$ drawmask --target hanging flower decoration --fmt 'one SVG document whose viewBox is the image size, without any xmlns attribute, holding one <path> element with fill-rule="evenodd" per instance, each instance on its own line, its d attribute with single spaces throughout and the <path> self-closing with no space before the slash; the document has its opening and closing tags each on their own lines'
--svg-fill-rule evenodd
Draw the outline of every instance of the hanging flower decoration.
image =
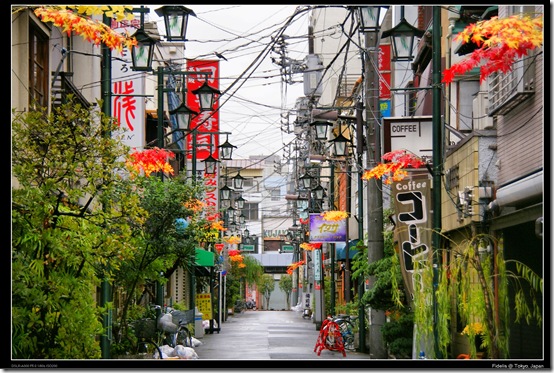
<svg viewBox="0 0 554 373">
<path fill-rule="evenodd" d="M 211 229 L 213 229 L 219 231 L 225 231 L 228 229 L 223 226 L 223 221 L 219 220 L 215 221 L 214 220 L 211 224 Z"/>
<path fill-rule="evenodd" d="M 41 7 L 34 10 L 35 15 L 40 18 L 43 22 L 52 22 L 55 26 L 60 28 L 69 35 L 73 32 L 78 35 L 97 46 L 103 44 L 112 50 L 122 51 L 124 47 L 130 48 L 138 44 L 136 39 L 128 34 L 125 35 L 115 31 L 102 22 L 80 15 L 83 14 L 102 14 L 105 12 L 110 18 L 115 16 L 118 21 L 125 19 L 133 19 L 134 17 L 132 13 L 125 14 L 125 7 L 112 6 L 108 7 L 95 7 L 83 6 L 78 8 L 77 11 L 62 7 L 51 6 L 47 7 Z M 114 10 L 108 10 L 111 8 L 121 8 L 114 12 Z M 132 9 L 130 6 L 126 8 Z"/>
<path fill-rule="evenodd" d="M 394 182 L 403 180 L 408 174 L 404 169 L 409 168 L 422 168 L 427 163 L 422 159 L 413 153 L 409 153 L 405 149 L 401 149 L 383 154 L 382 158 L 385 163 L 380 163 L 369 171 L 365 171 L 361 179 L 368 180 L 372 178 L 379 179 L 383 177 L 385 184 L 390 184 Z"/>
<path fill-rule="evenodd" d="M 239 254 L 237 255 L 229 256 L 229 259 L 231 262 L 242 263 L 244 258 L 243 255 Z"/>
<path fill-rule="evenodd" d="M 129 154 L 125 164 L 129 171 L 138 174 L 143 171 L 146 177 L 149 177 L 151 173 L 161 171 L 173 175 L 174 171 L 172 167 L 168 162 L 168 159 L 174 159 L 175 155 L 173 152 L 155 147 L 151 149 L 146 149 L 142 151 L 137 151 L 136 148 Z"/>
<path fill-rule="evenodd" d="M 300 224 L 307 224 L 309 223 L 309 219 L 308 218 L 304 219 L 300 218 L 299 219 Z"/>
<path fill-rule="evenodd" d="M 321 215 L 325 221 L 340 221 L 345 219 L 348 217 L 348 213 L 343 211 L 325 211 L 327 212 L 322 212 Z"/>
<path fill-rule="evenodd" d="M 232 249 L 228 251 L 228 253 L 229 257 L 236 256 L 236 255 L 240 255 L 240 251 L 235 249 Z"/>
<path fill-rule="evenodd" d="M 239 263 L 238 264 L 238 268 L 245 268 L 246 266 L 247 265 L 241 262 Z"/>
<path fill-rule="evenodd" d="M 287 274 L 291 275 L 295 269 L 304 264 L 305 263 L 302 259 L 301 261 L 295 262 L 288 266 L 287 269 Z"/>
<path fill-rule="evenodd" d="M 198 213 L 202 211 L 206 206 L 206 204 L 202 201 L 198 199 L 192 199 L 183 203 L 184 207 L 189 210 L 193 211 L 194 213 Z"/>
<path fill-rule="evenodd" d="M 231 236 L 227 236 L 222 239 L 229 244 L 240 244 L 241 242 L 241 238 L 237 236 L 233 235 Z"/>
<path fill-rule="evenodd" d="M 313 251 L 313 250 L 321 248 L 321 243 L 311 243 L 305 242 L 300 244 L 300 248 L 309 251 Z"/>
</svg>

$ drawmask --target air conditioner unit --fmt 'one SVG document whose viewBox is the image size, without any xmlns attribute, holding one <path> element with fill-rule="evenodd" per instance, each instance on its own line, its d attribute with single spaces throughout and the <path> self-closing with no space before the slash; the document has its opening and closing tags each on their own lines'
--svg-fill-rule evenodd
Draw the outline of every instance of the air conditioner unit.
<svg viewBox="0 0 554 373">
<path fill-rule="evenodd" d="M 488 115 L 489 100 L 488 99 L 488 92 L 478 92 L 476 96 L 473 100 L 473 129 L 478 131 L 492 129 L 494 124 L 493 123 L 493 118 Z"/>
</svg>

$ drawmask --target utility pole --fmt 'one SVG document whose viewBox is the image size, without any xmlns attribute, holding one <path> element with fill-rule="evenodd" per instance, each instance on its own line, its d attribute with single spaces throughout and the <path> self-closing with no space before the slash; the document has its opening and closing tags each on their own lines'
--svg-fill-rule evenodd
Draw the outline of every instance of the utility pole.
<svg viewBox="0 0 554 373">
<path fill-rule="evenodd" d="M 112 99 L 111 90 L 111 75 L 112 70 L 111 59 L 111 50 L 103 42 L 101 47 L 102 53 L 101 87 L 102 109 L 104 116 L 112 117 L 111 103 Z M 108 307 L 103 316 L 102 321 L 104 332 L 100 337 L 100 343 L 102 359 L 110 359 L 111 355 L 110 351 L 111 337 L 112 310 Z M 100 307 L 105 307 L 112 301 L 112 288 L 111 284 L 107 278 L 107 274 L 103 272 L 102 277 L 100 297 Z M 111 28 L 111 19 L 104 12 L 103 19 L 103 23 Z M 102 135 L 107 137 L 111 137 L 111 133 L 109 132 Z"/>
<path fill-rule="evenodd" d="M 365 83 L 366 105 L 366 118 L 368 125 L 367 141 L 370 148 L 368 152 L 368 169 L 375 167 L 379 161 L 381 156 L 380 123 L 379 94 L 379 75 L 377 70 L 379 65 L 378 32 L 366 32 L 365 37 L 366 54 L 365 64 L 366 78 Z M 383 222 L 382 195 L 382 180 L 373 178 L 367 181 L 368 191 L 368 262 L 372 263 L 384 258 Z M 381 328 L 385 322 L 385 316 L 384 311 L 371 309 L 369 324 L 369 351 L 372 358 L 377 359 L 386 359 L 387 355 L 382 338 Z M 369 288 L 372 289 L 376 281 L 375 276 L 369 276 Z"/>
<path fill-rule="evenodd" d="M 356 147 L 357 157 L 357 170 L 358 216 L 358 242 L 363 242 L 363 188 L 363 184 L 362 180 L 363 168 L 364 136 L 363 126 L 364 127 L 362 114 L 363 108 L 363 104 L 360 100 L 356 105 L 356 133 L 357 143 Z M 359 303 L 358 315 L 359 325 L 359 352 L 363 353 L 367 353 L 367 350 L 365 340 L 365 307 L 361 301 Z M 360 300 L 364 294 L 365 286 L 365 280 L 363 277 L 358 280 L 358 294 Z"/>
<path fill-rule="evenodd" d="M 432 99 L 432 111 L 433 115 L 432 122 L 432 136 L 433 150 L 432 154 L 433 170 L 433 186 L 432 190 L 433 222 L 432 243 L 433 251 L 433 304 L 434 324 L 433 328 L 434 338 L 434 346 L 435 356 L 439 359 L 443 358 L 439 348 L 437 324 L 438 316 L 438 309 L 436 297 L 436 290 L 438 287 L 438 275 L 439 255 L 441 244 L 441 239 L 440 232 L 442 228 L 441 191 L 442 159 L 442 134 L 441 111 L 441 6 L 433 6 L 432 60 L 432 81 L 433 85 L 432 90 L 433 94 Z"/>
</svg>

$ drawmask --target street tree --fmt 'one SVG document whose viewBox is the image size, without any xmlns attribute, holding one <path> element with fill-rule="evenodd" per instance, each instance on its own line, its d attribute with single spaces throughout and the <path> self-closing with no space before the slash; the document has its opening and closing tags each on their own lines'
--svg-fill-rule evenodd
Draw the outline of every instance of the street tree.
<svg viewBox="0 0 554 373">
<path fill-rule="evenodd" d="M 48 114 L 46 109 L 20 113 L 13 111 L 12 124 L 12 329 L 12 358 L 59 359 L 100 358 L 100 350 L 97 338 L 103 331 L 99 320 L 101 315 L 93 296 L 101 280 L 112 278 L 126 260 L 133 257 L 139 242 L 128 227 L 143 221 L 145 214 L 131 185 L 119 175 L 124 168 L 122 160 L 129 150 L 122 142 L 115 119 L 104 116 L 100 111 L 82 106 L 70 96 L 67 103 L 55 108 Z"/>
<path fill-rule="evenodd" d="M 264 274 L 261 278 L 258 284 L 259 289 L 263 296 L 265 301 L 265 309 L 267 310 L 269 309 L 269 305 L 271 294 L 274 291 L 275 287 L 275 282 L 272 275 L 268 274 Z"/>
<path fill-rule="evenodd" d="M 279 288 L 285 293 L 286 297 L 287 306 L 287 310 L 291 308 L 290 303 L 291 301 L 290 296 L 292 292 L 293 285 L 292 280 L 292 276 L 287 274 L 285 274 L 281 276 L 279 283 Z"/>
</svg>

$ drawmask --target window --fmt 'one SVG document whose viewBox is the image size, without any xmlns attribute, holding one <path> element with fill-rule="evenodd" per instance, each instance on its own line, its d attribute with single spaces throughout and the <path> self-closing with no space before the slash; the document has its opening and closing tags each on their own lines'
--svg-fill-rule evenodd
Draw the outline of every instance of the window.
<svg viewBox="0 0 554 373">
<path fill-rule="evenodd" d="M 489 79 L 489 92 L 488 96 L 490 101 L 489 110 L 489 116 L 498 115 L 504 115 L 532 96 L 535 91 L 535 61 L 538 51 L 531 51 L 528 55 L 519 59 L 514 63 L 510 72 L 506 73 L 493 73 Z M 533 16 L 534 6 L 513 6 L 509 8 L 508 16 L 521 13 Z"/>
<path fill-rule="evenodd" d="M 447 170 L 446 171 L 446 176 L 445 187 L 447 191 L 450 191 L 459 187 L 459 167 L 460 166 L 456 165 Z"/>
<path fill-rule="evenodd" d="M 280 190 L 279 188 L 275 188 L 270 190 L 271 196 L 271 201 L 279 201 L 281 199 L 281 195 Z"/>
<path fill-rule="evenodd" d="M 259 220 L 258 213 L 258 203 L 251 203 L 245 202 L 244 205 L 242 212 L 244 215 L 246 220 Z"/>
<path fill-rule="evenodd" d="M 48 36 L 35 25 L 31 23 L 29 33 L 29 107 L 48 107 L 48 62 L 49 58 L 48 53 Z"/>
</svg>

